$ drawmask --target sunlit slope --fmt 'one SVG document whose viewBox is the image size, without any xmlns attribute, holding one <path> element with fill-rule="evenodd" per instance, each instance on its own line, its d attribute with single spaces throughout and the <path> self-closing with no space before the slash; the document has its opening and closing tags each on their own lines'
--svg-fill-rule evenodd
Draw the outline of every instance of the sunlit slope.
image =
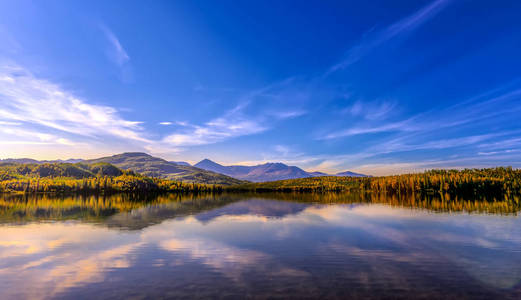
<svg viewBox="0 0 521 300">
<path fill-rule="evenodd" d="M 102 162 L 88 163 L 83 162 L 74 164 L 66 163 L 46 163 L 32 164 L 10 163 L 0 163 L 0 193 L 54 193 L 109 194 L 121 192 L 135 193 L 186 192 L 214 192 L 222 190 L 222 185 L 187 182 L 146 176 L 130 170 L 123 170 L 111 164 Z"/>
</svg>

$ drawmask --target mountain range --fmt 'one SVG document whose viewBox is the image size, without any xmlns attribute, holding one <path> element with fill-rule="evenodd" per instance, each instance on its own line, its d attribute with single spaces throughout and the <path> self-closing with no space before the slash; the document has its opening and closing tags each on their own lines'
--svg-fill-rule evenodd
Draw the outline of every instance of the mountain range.
<svg viewBox="0 0 521 300">
<path fill-rule="evenodd" d="M 239 179 L 256 182 L 260 182 L 280 180 L 324 176 L 339 176 L 362 177 L 367 177 L 367 175 L 347 171 L 334 174 L 329 174 L 321 172 L 307 172 L 296 166 L 289 166 L 282 163 L 268 163 L 252 166 L 244 166 L 240 165 L 224 166 L 212 161 L 208 159 L 205 159 L 194 165 L 194 166 L 198 168 L 223 174 Z"/>
<path fill-rule="evenodd" d="M 321 172 L 308 172 L 296 166 L 291 166 L 281 163 L 268 163 L 251 166 L 236 165 L 226 166 L 219 164 L 208 159 L 204 159 L 193 166 L 186 162 L 180 161 L 168 161 L 145 153 L 135 152 L 128 152 L 111 156 L 87 160 L 78 159 L 58 160 L 51 160 L 40 161 L 28 158 L 0 160 L 0 162 L 9 163 L 37 164 L 48 163 L 76 163 L 81 162 L 87 164 L 93 164 L 102 162 L 111 164 L 124 170 L 130 170 L 144 175 L 188 182 L 218 184 L 226 185 L 239 184 L 245 181 L 260 182 L 311 177 L 328 176 L 340 176 L 363 177 L 368 176 L 348 171 L 335 174 L 329 174 Z"/>
<path fill-rule="evenodd" d="M 135 152 L 129 152 L 107 157 L 82 161 L 87 164 L 102 162 L 108 163 L 116 166 L 124 170 L 130 170 L 151 177 L 157 177 L 188 182 L 216 184 L 226 185 L 239 184 L 243 181 L 225 175 L 188 165 L 171 162 L 150 155 L 145 153 Z"/>
</svg>

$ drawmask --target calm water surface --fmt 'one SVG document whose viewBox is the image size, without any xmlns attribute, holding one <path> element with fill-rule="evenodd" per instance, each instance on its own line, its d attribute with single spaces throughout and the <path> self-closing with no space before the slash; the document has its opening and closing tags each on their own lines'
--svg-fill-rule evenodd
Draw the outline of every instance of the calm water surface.
<svg viewBox="0 0 521 300">
<path fill-rule="evenodd" d="M 394 201 L 368 202 L 324 196 L 282 195 L 235 195 L 184 197 L 172 195 L 138 200 L 119 195 L 110 198 L 82 197 L 69 198 L 0 196 L 0 299 L 120 299 L 171 298 L 366 298 L 521 299 L 521 219 L 513 208 L 478 208 L 474 211 L 454 211 L 451 207 L 465 206 Z"/>
</svg>

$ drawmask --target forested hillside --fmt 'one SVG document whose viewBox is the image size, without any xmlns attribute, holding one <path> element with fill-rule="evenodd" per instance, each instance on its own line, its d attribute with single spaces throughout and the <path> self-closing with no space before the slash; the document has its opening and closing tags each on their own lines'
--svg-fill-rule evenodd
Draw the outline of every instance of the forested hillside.
<svg viewBox="0 0 521 300">
<path fill-rule="evenodd" d="M 72 164 L 65 163 L 24 164 L 16 163 L 0 163 L 0 192 L 21 192 L 28 193 L 43 192 L 66 193 L 84 193 L 147 192 L 195 192 L 220 190 L 222 186 L 192 183 L 186 183 L 164 179 L 147 177 L 132 171 L 120 169 L 108 163 L 95 163 L 91 164 L 81 163 Z"/>
</svg>

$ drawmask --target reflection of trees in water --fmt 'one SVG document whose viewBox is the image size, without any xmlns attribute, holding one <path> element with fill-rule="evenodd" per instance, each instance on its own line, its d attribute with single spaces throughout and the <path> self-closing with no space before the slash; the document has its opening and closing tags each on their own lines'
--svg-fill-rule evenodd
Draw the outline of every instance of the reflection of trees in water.
<svg viewBox="0 0 521 300">
<path fill-rule="evenodd" d="M 70 196 L 60 196 L 45 194 L 27 195 L 4 195 L 0 197 L 0 223 L 19 223 L 52 220 L 80 220 L 101 223 L 105 223 L 112 219 L 109 223 L 115 226 L 126 227 L 134 227 L 121 222 L 126 218 L 130 221 L 136 222 L 139 216 L 151 224 L 159 222 L 153 218 L 163 219 L 192 214 L 224 205 L 233 201 L 238 201 L 237 197 L 227 197 L 211 195 L 179 194 L 173 194 L 145 195 L 138 196 L 126 194 L 118 194 L 107 196 L 86 196 L 82 195 Z"/>
<path fill-rule="evenodd" d="M 437 212 L 457 212 L 507 214 L 517 214 L 521 209 L 518 199 L 500 199 L 474 200 L 446 195 L 397 194 L 391 195 L 379 193 L 235 193 L 217 195 L 171 194 L 140 196 L 121 194 L 107 196 L 60 196 L 44 194 L 30 195 L 4 195 L 0 197 L 0 223 L 19 223 L 52 220 L 80 220 L 88 222 L 102 223 L 106 226 L 131 229 L 139 229 L 168 219 L 196 214 L 201 221 L 210 220 L 220 215 L 235 214 L 259 214 L 269 217 L 282 217 L 288 214 L 297 213 L 308 205 L 317 204 L 378 204 L 415 209 L 425 209 Z M 278 205 L 260 200 L 269 200 L 286 201 L 289 205 Z"/>
<path fill-rule="evenodd" d="M 415 209 L 425 209 L 437 212 L 459 212 L 480 213 L 503 214 L 517 214 L 521 209 L 521 204 L 518 198 L 512 199 L 506 197 L 502 199 L 495 198 L 474 200 L 450 195 L 449 194 L 441 195 L 437 194 L 431 195 L 409 193 L 400 195 L 396 194 L 391 195 L 383 193 L 357 193 L 264 193 L 250 194 L 251 197 L 296 202 L 301 202 L 319 204 L 380 204 L 389 205 L 395 207 L 403 207 Z"/>
</svg>

